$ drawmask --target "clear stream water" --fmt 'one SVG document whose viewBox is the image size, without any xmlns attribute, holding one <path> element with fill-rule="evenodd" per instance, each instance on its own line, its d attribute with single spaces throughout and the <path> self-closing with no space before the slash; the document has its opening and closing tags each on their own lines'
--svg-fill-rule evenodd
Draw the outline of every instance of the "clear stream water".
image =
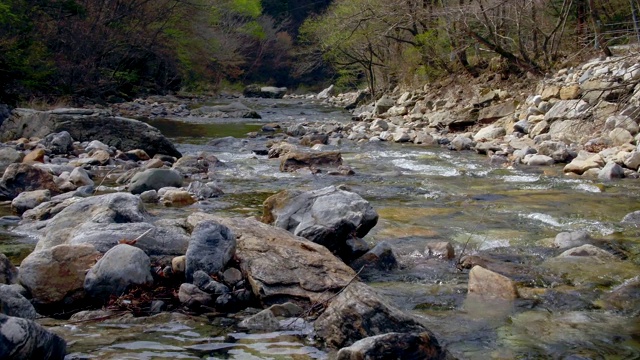
<svg viewBox="0 0 640 360">
<path fill-rule="evenodd" d="M 156 119 L 149 122 L 175 141 L 182 154 L 210 150 L 226 165 L 215 170 L 215 180 L 225 193 L 222 197 L 195 207 L 228 215 L 260 215 L 262 200 L 283 189 L 315 189 L 334 184 L 345 184 L 371 202 L 380 215 L 380 222 L 365 239 L 372 245 L 385 240 L 392 246 L 402 265 L 402 269 L 386 274 L 374 274 L 366 280 L 401 308 L 425 319 L 436 336 L 455 356 L 464 359 L 550 358 L 555 359 L 640 359 L 640 320 L 625 313 L 603 310 L 598 306 L 600 297 L 640 273 L 640 229 L 620 226 L 623 215 L 640 209 L 640 181 L 627 179 L 607 183 L 564 176 L 561 166 L 529 168 L 506 168 L 489 164 L 487 158 L 470 152 L 451 152 L 444 148 L 386 143 L 355 144 L 345 140 L 340 148 L 344 162 L 354 169 L 356 176 L 339 176 L 280 173 L 278 160 L 256 155 L 250 152 L 220 151 L 205 144 L 212 138 L 228 136 L 242 137 L 266 123 L 285 121 L 296 122 L 350 121 L 348 113 L 298 100 L 245 100 L 264 117 L 260 120 L 219 119 L 198 123 Z M 155 318 L 133 323 L 92 323 L 72 324 L 57 322 L 48 324 L 70 342 L 70 350 L 80 357 L 107 359 L 215 358 L 238 359 L 318 359 L 330 356 L 314 346 L 309 327 L 301 322 L 286 331 L 262 334 L 249 334 L 227 326 L 224 319 L 193 318 L 164 314 Z M 514 278 L 526 287 L 523 299 L 509 304 L 473 301 L 466 297 L 467 273 L 456 270 L 455 262 L 429 258 L 424 255 L 426 244 L 432 241 L 451 241 L 457 254 L 489 254 L 520 266 Z M 557 232 L 586 229 L 605 246 L 626 255 L 628 259 L 614 263 L 558 264 L 551 259 L 560 252 L 548 246 Z"/>
</svg>

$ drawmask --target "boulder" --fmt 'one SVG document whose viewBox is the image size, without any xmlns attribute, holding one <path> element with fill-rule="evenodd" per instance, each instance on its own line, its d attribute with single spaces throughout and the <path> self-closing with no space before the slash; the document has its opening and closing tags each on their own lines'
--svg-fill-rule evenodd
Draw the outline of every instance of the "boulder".
<svg viewBox="0 0 640 360">
<path fill-rule="evenodd" d="M 589 244 L 585 244 L 579 247 L 575 247 L 565 251 L 558 256 L 558 258 L 597 258 L 605 261 L 609 261 L 617 259 L 614 255 L 607 251 L 599 248 L 595 246 Z"/>
<path fill-rule="evenodd" d="M 12 211 L 20 215 L 26 211 L 35 208 L 39 205 L 43 203 L 51 200 L 51 190 L 35 190 L 33 191 L 26 191 L 22 192 L 11 201 L 11 207 Z"/>
<path fill-rule="evenodd" d="M 393 306 L 379 295 L 370 287 L 360 282 L 354 282 L 331 301 L 326 309 L 314 323 L 317 336 L 330 348 L 339 349 L 351 345 L 357 341 L 367 337 L 394 332 L 402 333 L 417 332 L 427 332 L 432 338 L 433 336 L 418 319 L 412 317 Z"/>
<path fill-rule="evenodd" d="M 189 175 L 202 173 L 206 174 L 209 170 L 210 165 L 208 160 L 202 157 L 191 155 L 186 155 L 179 159 L 173 164 L 172 169 L 177 171 L 184 176 Z"/>
<path fill-rule="evenodd" d="M 463 135 L 457 135 L 451 142 L 449 148 L 456 151 L 469 150 L 475 145 L 474 141 L 468 137 Z"/>
<path fill-rule="evenodd" d="M 317 152 L 305 151 L 290 151 L 283 156 L 281 156 L 280 171 L 285 172 L 293 172 L 301 168 L 324 167 L 337 167 L 342 165 L 342 160 L 341 153 L 336 151 Z"/>
<path fill-rule="evenodd" d="M 148 169 L 134 175 L 128 186 L 128 190 L 133 194 L 140 194 L 149 190 L 159 190 L 164 187 L 181 187 L 183 182 L 183 177 L 178 171 L 167 169 Z"/>
<path fill-rule="evenodd" d="M 330 97 L 335 95 L 335 91 L 334 86 L 333 84 L 326 88 L 317 94 L 316 97 L 318 99 L 327 99 Z"/>
<path fill-rule="evenodd" d="M 284 191 L 268 198 L 264 203 L 263 222 L 279 227 L 319 244 L 326 246 L 329 250 L 348 261 L 351 253 L 346 241 L 354 237 L 362 238 L 377 224 L 378 215 L 371 205 L 358 194 L 331 186 L 326 188 L 310 191 Z"/>
<path fill-rule="evenodd" d="M 150 271 L 150 259 L 141 249 L 125 244 L 120 244 L 107 251 L 89 271 L 84 280 L 84 288 L 88 295 L 98 300 L 104 301 L 108 300 L 111 295 L 120 296 L 131 286 L 136 285 L 150 285 L 153 281 L 153 277 Z"/>
<path fill-rule="evenodd" d="M 81 186 L 94 186 L 94 181 L 90 177 L 87 171 L 80 167 L 76 167 L 69 175 L 69 181 L 76 186 L 80 187 Z"/>
<path fill-rule="evenodd" d="M 125 193 L 116 193 L 85 198 L 77 199 L 58 213 L 40 229 L 41 236 L 36 247 L 36 251 L 61 244 L 73 242 L 74 237 L 85 234 L 90 231 L 103 230 L 109 225 L 130 225 L 130 223 L 143 223 L 148 215 L 140 199 L 133 195 Z M 144 224 L 144 230 L 136 234 L 133 238 L 147 230 L 152 225 Z M 117 238 L 114 243 L 109 248 L 117 243 Z"/>
<path fill-rule="evenodd" d="M 18 272 L 16 268 L 10 261 L 7 256 L 0 252 L 0 284 L 14 284 L 18 277 Z"/>
<path fill-rule="evenodd" d="M 73 150 L 73 139 L 71 135 L 66 131 L 61 131 L 63 132 L 49 134 L 43 138 L 40 142 L 43 146 L 53 154 L 67 154 Z"/>
<path fill-rule="evenodd" d="M 35 319 L 38 315 L 35 309 L 29 300 L 28 300 L 11 286 L 7 285 L 0 285 L 0 314 L 28 319 Z"/>
<path fill-rule="evenodd" d="M 483 128 L 474 135 L 473 139 L 474 141 L 489 140 L 497 139 L 506 135 L 506 132 L 503 126 L 497 125 L 490 125 L 484 128 Z"/>
<path fill-rule="evenodd" d="M 613 161 L 609 161 L 598 173 L 598 179 L 603 180 L 610 181 L 608 180 L 623 178 L 624 176 L 624 169 L 619 165 Z"/>
<path fill-rule="evenodd" d="M 64 340 L 58 336 L 46 330 L 41 326 L 31 320 L 8 316 L 0 314 L 0 359 L 7 360 L 39 359 L 56 360 L 64 360 L 66 353 L 66 344 Z"/>
<path fill-rule="evenodd" d="M 202 221 L 194 227 L 186 254 L 186 271 L 185 273 L 187 282 L 193 282 L 193 275 L 196 271 L 201 270 L 210 275 L 221 271 L 233 256 L 236 250 L 236 236 L 232 230 L 225 226 L 213 221 Z"/>
<path fill-rule="evenodd" d="M 526 165 L 535 166 L 548 166 L 552 165 L 556 162 L 555 161 L 552 157 L 545 155 L 536 154 L 534 155 L 527 156 L 524 158 L 524 162 Z"/>
<path fill-rule="evenodd" d="M 448 359 L 447 353 L 440 346 L 438 342 L 432 334 L 428 332 L 400 333 L 395 332 L 368 337 L 357 341 L 350 346 L 340 349 L 337 354 L 336 360 L 356 360 L 360 359 L 375 360 L 402 359 L 430 359 L 428 360 Z"/>
<path fill-rule="evenodd" d="M 237 101 L 227 105 L 204 106 L 191 110 L 191 116 L 199 116 L 211 118 L 233 118 L 256 119 L 261 119 L 262 117 L 256 111 L 249 108 L 241 102 Z"/>
<path fill-rule="evenodd" d="M 0 147 L 0 173 L 4 173 L 7 168 L 10 164 L 23 162 L 24 155 L 22 152 L 18 151 L 11 147 Z"/>
<path fill-rule="evenodd" d="M 21 193 L 26 191 L 41 190 L 48 189 L 53 194 L 58 194 L 60 191 L 54 180 L 52 175 L 46 171 L 28 164 L 10 164 L 0 179 L 0 200 L 12 200 Z"/>
<path fill-rule="evenodd" d="M 33 303 L 39 306 L 48 306 L 62 303 L 71 304 L 84 300 L 85 295 L 83 285 L 87 270 L 93 266 L 100 254 L 93 246 L 85 244 L 81 245 L 68 245 L 64 244 L 33 252 L 22 261 L 19 274 L 19 281 L 31 294 Z"/>
<path fill-rule="evenodd" d="M 91 109 L 58 109 L 47 111 L 39 111 L 28 109 L 15 109 L 9 118 L 3 122 L 0 128 L 0 141 L 14 140 L 23 137 L 43 137 L 49 134 L 67 131 L 75 141 L 87 141 L 98 140 L 105 144 L 112 146 L 123 151 L 139 148 L 144 150 L 152 156 L 158 153 L 178 157 L 182 157 L 174 145 L 155 128 L 143 122 L 131 119 L 113 116 L 107 110 Z"/>
<path fill-rule="evenodd" d="M 515 282 L 504 276 L 477 265 L 471 269 L 469 273 L 468 292 L 470 294 L 477 295 L 482 298 L 490 299 L 513 300 L 517 298 L 518 294 Z"/>
<path fill-rule="evenodd" d="M 197 201 L 190 193 L 184 190 L 180 189 L 170 189 L 163 193 L 162 198 L 162 204 L 166 206 L 187 206 L 196 203 Z"/>
<path fill-rule="evenodd" d="M 575 159 L 565 166 L 563 170 L 565 173 L 569 173 L 569 172 L 581 175 L 590 169 L 598 169 L 602 166 L 601 162 L 596 159 L 589 158 L 587 159 Z"/>
<path fill-rule="evenodd" d="M 220 295 L 225 294 L 230 292 L 229 288 L 225 285 L 217 281 L 213 280 L 211 276 L 204 271 L 198 269 L 193 275 L 193 284 L 197 286 L 201 290 L 213 295 Z"/>
<path fill-rule="evenodd" d="M 447 260 L 452 260 L 455 256 L 455 251 L 453 247 L 450 242 L 445 242 L 441 241 L 439 242 L 432 242 L 427 245 L 425 251 L 425 255 L 439 258 Z"/>
<path fill-rule="evenodd" d="M 623 128 L 615 128 L 609 132 L 609 137 L 612 141 L 614 146 L 620 146 L 626 144 L 631 143 L 635 140 L 634 139 L 633 135 L 627 130 Z"/>
<path fill-rule="evenodd" d="M 225 193 L 213 182 L 206 183 L 206 184 L 199 181 L 192 181 L 187 187 L 186 191 L 193 195 L 196 199 L 201 200 L 217 197 Z"/>
<path fill-rule="evenodd" d="M 252 84 L 247 86 L 243 91 L 243 95 L 248 98 L 283 98 L 286 93 L 287 89 L 283 87 L 284 88 L 272 87 L 262 87 L 256 84 Z"/>
<path fill-rule="evenodd" d="M 560 100 L 554 104 L 551 108 L 545 115 L 544 120 L 550 123 L 557 120 L 581 120 L 591 115 L 591 106 L 586 102 L 582 100 Z"/>
<path fill-rule="evenodd" d="M 380 114 L 384 114 L 385 113 L 395 105 L 395 101 L 387 96 L 388 95 L 383 95 L 381 98 L 376 101 L 374 113 L 378 115 Z"/>
<path fill-rule="evenodd" d="M 514 114 L 517 106 L 517 102 L 512 100 L 499 104 L 494 105 L 480 109 L 478 116 L 478 122 L 483 123 L 489 123 L 501 118 Z"/>
<path fill-rule="evenodd" d="M 194 226 L 201 221 L 212 220 L 230 228 L 237 237 L 236 257 L 256 297 L 264 304 L 268 305 L 290 301 L 307 306 L 312 303 L 324 301 L 347 285 L 355 277 L 355 272 L 322 246 L 293 235 L 285 230 L 264 224 L 253 219 L 234 218 L 230 219 L 202 213 L 194 213 L 187 220 L 189 225 Z"/>
<path fill-rule="evenodd" d="M 640 211 L 634 211 L 625 215 L 621 221 L 622 224 L 640 225 Z"/>
</svg>

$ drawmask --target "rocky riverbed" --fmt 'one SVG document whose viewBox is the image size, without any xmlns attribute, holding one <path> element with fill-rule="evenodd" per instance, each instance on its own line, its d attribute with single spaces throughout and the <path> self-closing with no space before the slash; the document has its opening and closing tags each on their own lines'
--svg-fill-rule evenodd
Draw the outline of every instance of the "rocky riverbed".
<svg viewBox="0 0 640 360">
<path fill-rule="evenodd" d="M 230 99 L 209 103 L 171 97 L 142 100 L 105 109 L 14 110 L 1 125 L 2 134 L 0 194 L 6 202 L 2 249 L 0 305 L 0 329 L 10 350 L 2 358 L 44 357 L 59 358 L 67 351 L 70 358 L 195 358 L 225 356 L 237 358 L 352 358 L 366 355 L 423 358 L 638 357 L 638 297 L 638 166 L 633 162 L 637 149 L 636 57 L 595 60 L 541 81 L 537 89 L 522 87 L 520 92 L 501 90 L 498 86 L 444 87 L 395 92 L 346 114 L 333 107 L 359 98 L 358 94 L 268 100 Z M 120 116 L 143 118 L 155 127 Z M 18 326 L 24 329 L 22 338 L 12 337 Z M 24 319 L 36 319 L 44 328 Z"/>
</svg>

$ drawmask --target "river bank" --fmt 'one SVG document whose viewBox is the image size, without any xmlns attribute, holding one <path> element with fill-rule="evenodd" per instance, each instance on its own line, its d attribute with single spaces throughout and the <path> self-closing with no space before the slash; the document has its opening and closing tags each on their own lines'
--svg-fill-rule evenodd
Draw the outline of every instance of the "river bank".
<svg viewBox="0 0 640 360">
<path fill-rule="evenodd" d="M 215 356 L 219 355 L 268 357 L 277 354 L 286 357 L 326 358 L 330 347 L 309 341 L 308 337 L 338 323 L 334 317 L 315 331 L 310 322 L 280 318 L 277 326 L 268 314 L 260 329 L 237 325 L 267 307 L 275 294 L 247 258 L 274 228 L 262 228 L 260 223 L 224 220 L 233 215 L 260 217 L 266 222 L 279 223 L 263 211 L 263 201 L 282 190 L 311 192 L 334 187 L 327 195 L 344 191 L 362 196 L 378 214 L 377 224 L 368 232 L 349 238 L 351 245 L 335 247 L 323 260 L 332 275 L 339 268 L 344 274 L 333 291 L 344 288 L 360 269 L 362 261 L 375 261 L 357 276 L 381 294 L 386 307 L 399 308 L 419 320 L 452 355 L 461 358 L 508 358 L 524 356 L 637 356 L 638 233 L 635 225 L 621 220 L 637 209 L 638 187 L 632 172 L 626 171 L 627 179 L 610 180 L 563 175 L 564 166 L 547 163 L 523 166 L 502 143 L 532 138 L 504 130 L 507 136 L 488 141 L 476 140 L 475 151 L 451 152 L 448 148 L 460 134 L 428 120 L 434 111 L 410 118 L 416 106 L 405 115 L 392 115 L 390 109 L 412 101 L 421 102 L 419 91 L 395 99 L 387 112 L 350 119 L 351 115 L 308 99 L 240 100 L 264 119 L 170 117 L 160 122 L 182 157 L 178 160 L 128 149 L 72 138 L 71 146 L 60 152 L 61 141 L 24 140 L 7 144 L 25 155 L 44 149 L 39 167 L 55 173 L 54 179 L 68 188 L 92 185 L 77 174 L 61 183 L 61 174 L 85 168 L 95 190 L 77 190 L 67 199 L 46 200 L 43 206 L 7 226 L 10 231 L 32 232 L 39 241 L 37 252 L 62 245 L 87 252 L 77 269 L 92 269 L 114 246 L 140 248 L 150 259 L 151 276 L 157 288 L 162 274 L 173 277 L 173 260 L 187 254 L 189 245 L 198 237 L 198 224 L 213 220 L 242 235 L 236 244 L 236 259 L 231 259 L 215 281 L 233 288 L 231 299 L 241 299 L 246 289 L 260 300 L 248 299 L 249 311 L 221 310 L 215 286 L 210 283 L 175 288 L 183 297 L 150 296 L 153 301 L 162 297 L 167 310 L 187 310 L 197 294 L 215 308 L 204 317 L 158 316 L 155 324 L 141 327 L 136 320 L 121 313 L 95 314 L 63 321 L 40 320 L 66 340 L 77 358 L 130 356 L 138 358 Z M 183 183 L 161 184 L 157 191 L 124 196 L 134 191 L 129 170 L 145 171 L 154 169 L 180 172 Z M 131 296 L 115 299 L 111 309 L 146 316 L 151 304 Z M 311 270 L 290 269 L 290 260 L 303 256 L 288 254 L 282 264 L 272 259 L 263 269 L 276 268 L 282 273 L 314 274 Z M 279 232 L 270 238 L 317 234 L 298 229 L 299 221 L 281 221 L 292 236 Z M 84 297 L 72 291 L 60 295 L 72 312 Z M 241 271 L 244 284 L 231 283 L 223 276 L 231 267 Z M 299 290 L 292 286 L 287 298 L 305 309 Z M 33 285 L 26 295 L 43 310 L 43 294 L 34 296 Z M 320 337 L 340 348 L 350 342 L 326 335 Z M 349 285 L 351 301 L 369 290 Z M 516 106 L 515 112 L 491 125 L 512 123 L 514 113 L 525 110 Z M 236 132 L 239 123 L 242 130 L 233 138 L 224 138 L 226 126 Z M 571 145 L 563 142 L 569 155 L 585 144 Z M 108 329 L 127 328 L 133 333 L 124 336 Z M 364 246 L 376 250 L 360 261 Z M 142 283 L 148 280 L 143 259 L 141 265 Z M 301 289 L 323 289 L 306 281 Z M 65 310 L 56 299 L 51 312 Z M 499 149 L 480 151 L 486 142 Z M 300 199 L 299 192 L 278 198 Z M 132 241 L 151 228 L 151 236 Z M 450 102 L 465 107 L 473 100 Z M 119 199 L 101 205 L 97 199 Z M 461 135 L 470 141 L 478 132 Z M 92 194 L 101 195 L 83 199 L 82 192 Z M 299 238 L 282 249 L 293 249 Z M 320 253 L 332 245 L 313 248 Z M 54 244 L 61 236 L 68 244 Z M 320 213 L 339 213 L 338 208 Z M 29 260 L 19 270 L 28 270 Z M 401 323 L 415 324 L 404 317 Z M 85 249 L 88 242 L 95 250 Z"/>
</svg>

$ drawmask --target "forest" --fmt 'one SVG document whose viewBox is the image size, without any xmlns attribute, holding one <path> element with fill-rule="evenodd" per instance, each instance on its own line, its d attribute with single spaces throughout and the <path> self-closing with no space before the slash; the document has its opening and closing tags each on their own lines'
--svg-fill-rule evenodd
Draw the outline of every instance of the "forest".
<svg viewBox="0 0 640 360">
<path fill-rule="evenodd" d="M 538 77 L 553 68 L 569 63 L 582 52 L 595 50 L 610 56 L 612 46 L 638 42 L 637 0 L 266 0 L 1 0 L 0 12 L 0 102 L 13 105 L 34 99 L 52 100 L 63 98 L 75 103 L 109 101 L 180 91 L 213 92 L 253 83 L 302 88 L 315 88 L 335 82 L 339 89 L 369 88 L 372 94 L 402 84 L 420 84 L 453 74 L 477 76 L 487 69 L 508 76 L 530 74 Z"/>
</svg>

